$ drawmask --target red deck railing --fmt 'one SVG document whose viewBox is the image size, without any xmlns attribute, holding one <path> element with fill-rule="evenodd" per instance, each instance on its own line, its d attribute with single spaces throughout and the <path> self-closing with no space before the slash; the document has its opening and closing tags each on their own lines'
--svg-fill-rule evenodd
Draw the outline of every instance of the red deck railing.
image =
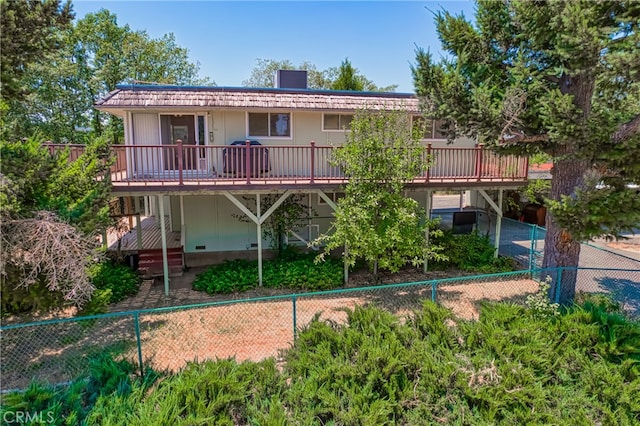
<svg viewBox="0 0 640 426">
<path fill-rule="evenodd" d="M 217 185 L 246 185 L 270 183 L 293 184 L 341 183 L 348 180 L 339 168 L 331 164 L 332 151 L 339 148 L 318 146 L 313 142 L 306 146 L 252 145 L 247 141 L 245 145 L 211 146 L 184 145 L 179 141 L 173 145 L 113 145 L 114 162 L 111 167 L 112 183 L 116 186 Z M 415 179 L 413 183 L 498 182 L 518 182 L 527 180 L 528 162 L 527 157 L 509 156 L 500 156 L 480 146 L 469 148 L 435 148 L 428 144 L 422 152 L 423 160 L 432 159 L 431 167 Z M 69 149 L 69 160 L 74 161 L 84 150 L 84 145 L 48 144 L 49 150 L 53 153 L 63 149 Z"/>
</svg>

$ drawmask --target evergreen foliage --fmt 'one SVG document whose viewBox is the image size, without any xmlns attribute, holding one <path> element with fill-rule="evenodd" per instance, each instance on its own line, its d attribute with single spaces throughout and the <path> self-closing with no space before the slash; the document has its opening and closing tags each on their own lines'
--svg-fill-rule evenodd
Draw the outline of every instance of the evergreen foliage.
<svg viewBox="0 0 640 426">
<path fill-rule="evenodd" d="M 130 296 L 134 295 L 138 292 L 141 279 L 140 275 L 135 271 L 126 265 L 118 264 L 111 261 L 107 261 L 94 265 L 91 269 L 90 274 L 92 282 L 97 290 L 110 290 L 110 298 L 108 303 L 116 303 Z"/>
<path fill-rule="evenodd" d="M 422 97 L 425 114 L 445 121 L 444 129 L 451 141 L 461 135 L 475 137 L 496 151 L 550 157 L 554 162 L 550 195 L 546 203 L 550 216 L 547 226 L 543 267 L 574 267 L 578 265 L 581 241 L 598 237 L 615 238 L 626 232 L 632 232 L 640 223 L 640 197 L 631 184 L 640 182 L 640 131 L 640 82 L 638 75 L 640 32 L 640 2 L 544 1 L 512 1 L 478 0 L 475 23 L 443 11 L 435 13 L 435 22 L 440 39 L 449 57 L 436 64 L 428 52 L 418 48 L 413 69 L 416 91 Z M 569 304 L 575 292 L 575 274 L 566 274 L 562 281 L 561 301 Z"/>
<path fill-rule="evenodd" d="M 108 143 L 104 138 L 95 140 L 75 162 L 67 162 L 68 152 L 63 150 L 54 155 L 41 145 L 42 139 L 35 137 L 19 141 L 0 140 L 0 155 L 3 160 L 1 177 L 3 183 L 0 189 L 0 226 L 2 239 L 0 272 L 3 294 L 3 308 L 7 308 L 9 312 L 56 307 L 63 296 L 65 303 L 81 304 L 89 300 L 94 288 L 90 282 L 86 268 L 101 257 L 97 250 L 95 236 L 111 224 L 107 203 L 110 195 Z M 48 298 L 44 288 L 51 291 Z"/>
<path fill-rule="evenodd" d="M 364 85 L 362 81 L 358 79 L 357 72 L 350 62 L 347 58 L 341 63 L 336 80 L 332 83 L 331 88 L 334 90 L 357 91 L 364 91 Z"/>
<path fill-rule="evenodd" d="M 640 417 L 640 323 L 622 317 L 610 302 L 589 298 L 583 307 L 575 306 L 552 315 L 540 315 L 540 310 L 504 303 L 483 304 L 479 321 L 458 320 L 446 309 L 429 302 L 403 320 L 370 305 L 348 310 L 346 324 L 315 320 L 301 330 L 293 347 L 281 353 L 284 361 L 279 367 L 273 358 L 260 362 L 239 362 L 229 359 L 188 364 L 182 371 L 154 382 L 157 375 L 146 375 L 144 379 L 131 380 L 131 369 L 118 362 L 102 360 L 89 381 L 81 380 L 61 390 L 35 384 L 26 391 L 3 396 L 3 413 L 26 406 L 52 410 L 78 421 L 86 418 L 87 424 L 132 425 L 165 424 L 341 424 L 345 425 L 382 424 L 591 424 L 634 425 Z"/>
<path fill-rule="evenodd" d="M 107 395 L 115 400 L 124 400 L 135 388 L 135 392 L 145 392 L 148 388 L 159 376 L 156 372 L 148 370 L 143 378 L 137 377 L 133 374 L 136 367 L 127 361 L 116 361 L 108 354 L 103 354 L 89 360 L 89 372 L 88 377 L 80 378 L 67 385 L 61 386 L 53 386 L 34 382 L 23 392 L 3 395 L 0 410 L 0 417 L 9 425 L 12 419 L 24 419 L 27 412 L 35 420 L 24 424 L 48 424 L 58 426 L 97 424 L 87 420 L 87 416 L 97 417 L 95 405 L 102 395 Z M 22 424 L 19 420 L 12 424 Z"/>
<path fill-rule="evenodd" d="M 45 1 L 35 0 L 3 0 L 0 4 L 0 25 L 2 29 L 0 36 L 1 99 L 7 101 L 16 99 L 30 92 L 29 88 L 22 86 L 22 77 L 29 66 L 36 64 L 46 64 L 55 52 L 62 47 L 58 32 L 69 27 L 74 16 L 70 1 L 50 0 Z"/>
</svg>

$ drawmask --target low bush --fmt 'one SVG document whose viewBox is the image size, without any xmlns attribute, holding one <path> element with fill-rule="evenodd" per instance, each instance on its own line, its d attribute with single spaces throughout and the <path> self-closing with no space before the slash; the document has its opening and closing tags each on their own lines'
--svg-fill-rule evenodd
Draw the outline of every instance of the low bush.
<svg viewBox="0 0 640 426">
<path fill-rule="evenodd" d="M 91 300 L 84 305 L 78 312 L 78 316 L 85 316 L 102 314 L 107 312 L 109 304 L 116 303 L 128 297 L 136 294 L 139 290 L 141 278 L 134 270 L 127 266 L 109 260 L 95 265 L 90 269 L 90 277 L 96 289 L 92 295 Z"/>
<path fill-rule="evenodd" d="M 41 280 L 32 285 L 27 287 L 21 286 L 9 279 L 0 279 L 0 311 L 2 315 L 9 314 L 18 314 L 32 312 L 46 312 L 69 305 L 65 302 L 63 293 L 59 291 L 52 291 L 47 288 L 45 282 Z"/>
<path fill-rule="evenodd" d="M 448 260 L 444 261 L 435 261 L 429 265 L 439 269 L 455 268 L 465 271 L 484 274 L 491 273 L 507 272 L 515 269 L 515 263 L 513 259 L 504 257 L 495 257 L 495 248 L 487 235 L 483 235 L 477 232 L 469 234 L 453 234 L 451 230 L 444 230 L 441 236 L 434 239 L 432 243 L 443 247 L 442 253 L 447 256 Z"/>
<path fill-rule="evenodd" d="M 152 370 L 147 371 L 144 378 L 135 375 L 136 366 L 124 360 L 116 361 L 108 353 L 89 360 L 88 377 L 80 378 L 67 385 L 54 386 L 46 384 L 34 382 L 24 391 L 11 393 L 3 395 L 0 410 L 0 417 L 8 424 L 80 425 L 97 424 L 87 420 L 87 416 L 94 411 L 94 406 L 99 398 L 106 395 L 115 400 L 122 400 L 127 398 L 134 388 L 138 391 L 145 391 L 160 375 Z M 27 413 L 32 421 L 25 421 Z"/>
<path fill-rule="evenodd" d="M 484 304 L 478 321 L 458 320 L 446 309 L 427 301 L 419 311 L 402 320 L 387 312 L 371 306 L 347 310 L 347 323 L 342 325 L 329 321 L 314 320 L 301 330 L 293 347 L 282 353 L 283 362 L 279 367 L 273 358 L 257 363 L 247 362 L 239 364 L 230 359 L 188 365 L 183 371 L 168 377 L 151 389 L 143 383 L 103 379 L 106 391 L 100 394 L 92 411 L 86 416 L 89 424 L 335 424 L 350 425 L 373 424 L 636 424 L 640 416 L 640 324 L 609 310 L 609 306 L 593 303 L 562 310 L 551 315 L 540 315 L 540 309 L 501 303 Z M 44 389 L 42 399 L 50 398 Z"/>
<path fill-rule="evenodd" d="M 343 284 L 343 266 L 341 261 L 329 258 L 319 263 L 315 262 L 316 253 L 296 253 L 286 252 L 285 255 L 272 260 L 263 261 L 263 286 L 269 288 L 284 288 L 310 290 L 327 290 Z M 234 260 L 210 267 L 204 272 L 196 277 L 193 283 L 194 289 L 213 294 L 240 292 L 255 288 L 258 284 L 258 267 L 256 261 Z"/>
<path fill-rule="evenodd" d="M 128 266 L 115 263 L 112 261 L 107 261 L 96 265 L 90 271 L 91 280 L 94 286 L 100 290 L 111 290 L 110 303 L 116 303 L 123 300 L 128 297 L 137 294 L 140 285 L 141 279 L 138 273 Z"/>
</svg>

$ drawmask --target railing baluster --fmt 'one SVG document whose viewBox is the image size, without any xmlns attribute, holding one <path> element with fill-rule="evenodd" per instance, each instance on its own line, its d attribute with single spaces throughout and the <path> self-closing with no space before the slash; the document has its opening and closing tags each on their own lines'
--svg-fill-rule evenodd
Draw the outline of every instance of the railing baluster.
<svg viewBox="0 0 640 426">
<path fill-rule="evenodd" d="M 249 184 L 251 183 L 250 178 L 250 152 L 251 154 L 250 148 L 251 150 L 250 140 L 246 140 L 245 143 L 245 161 L 244 163 L 246 179 L 246 183 Z"/>
<path fill-rule="evenodd" d="M 338 183 L 347 181 L 339 168 L 329 165 L 334 147 L 318 146 L 314 140 L 306 146 L 252 146 L 247 139 L 244 146 L 191 146 L 177 140 L 175 145 L 124 145 L 112 147 L 112 153 L 115 157 L 114 164 L 110 167 L 112 183 L 116 185 L 131 185 L 136 182 L 155 182 L 161 185 L 167 185 L 173 182 L 178 185 L 192 184 L 201 185 L 203 181 L 211 185 L 250 185 L 252 176 L 262 181 L 316 184 L 319 180 Z M 527 157 L 501 156 L 484 149 L 483 144 L 473 148 L 437 148 L 428 143 L 420 152 L 424 159 L 433 158 L 433 163 L 422 176 L 416 176 L 416 182 L 426 183 L 443 182 L 496 181 L 512 181 L 527 180 L 528 162 Z M 52 156 L 67 148 L 68 161 L 76 161 L 85 149 L 83 145 L 42 144 Z M 204 148 L 208 167 L 199 171 L 198 153 Z M 191 170 L 198 170 L 192 177 Z"/>
<path fill-rule="evenodd" d="M 482 176 L 482 172 L 483 152 L 483 145 L 479 143 L 477 150 L 477 161 L 476 165 L 477 175 L 477 181 L 481 181 Z"/>
<path fill-rule="evenodd" d="M 177 139 L 175 148 L 177 151 L 177 159 L 178 175 L 179 185 L 183 186 L 183 177 L 184 159 L 183 142 L 181 139 Z"/>
</svg>

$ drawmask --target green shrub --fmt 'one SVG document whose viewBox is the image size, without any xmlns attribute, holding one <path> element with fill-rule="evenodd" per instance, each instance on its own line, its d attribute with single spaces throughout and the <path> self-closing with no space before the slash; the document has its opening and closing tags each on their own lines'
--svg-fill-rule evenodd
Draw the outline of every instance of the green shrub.
<svg viewBox="0 0 640 426">
<path fill-rule="evenodd" d="M 237 259 L 239 260 L 227 261 L 219 265 L 215 265 L 209 268 L 204 272 L 196 276 L 193 283 L 193 288 L 196 290 L 204 291 L 210 294 L 220 294 L 245 291 L 258 286 L 258 273 L 257 262 L 250 262 L 245 260 Z"/>
<path fill-rule="evenodd" d="M 74 425 L 95 424 L 94 422 L 86 422 L 86 418 L 92 410 L 97 400 L 104 395 L 114 399 L 119 398 L 123 399 L 131 393 L 133 389 L 147 389 L 158 375 L 150 369 L 142 380 L 133 374 L 137 367 L 125 360 L 115 361 L 108 353 L 89 360 L 88 377 L 79 378 L 68 385 L 62 385 L 56 386 L 33 382 L 24 391 L 10 393 L 3 395 L 0 411 L 0 419 L 17 419 L 17 413 L 29 412 L 30 416 L 43 421 L 34 421 L 28 424 Z"/>
<path fill-rule="evenodd" d="M 108 306 L 112 299 L 112 293 L 111 289 L 96 289 L 93 293 L 89 302 L 82 306 L 82 307 L 78 312 L 77 316 L 87 316 L 103 314 L 108 312 Z M 80 324 L 85 324 L 86 321 L 84 321 Z"/>
<path fill-rule="evenodd" d="M 41 280 L 28 287 L 19 286 L 7 279 L 2 279 L 0 293 L 0 310 L 3 314 L 16 314 L 32 312 L 44 312 L 67 306 L 62 293 L 58 291 L 53 292 L 48 289 L 43 281 Z"/>
<path fill-rule="evenodd" d="M 106 374 L 110 368 L 108 364 L 98 376 L 105 389 L 87 418 L 89 424 L 330 424 L 352 425 L 377 424 L 636 424 L 640 414 L 640 373 L 636 359 L 640 324 L 605 310 L 606 306 L 594 304 L 562 310 L 556 315 L 540 315 L 540 309 L 504 303 L 483 304 L 479 321 L 458 320 L 445 308 L 426 300 L 421 310 L 402 321 L 392 314 L 371 306 L 346 309 L 347 323 L 343 325 L 317 318 L 301 329 L 293 346 L 281 354 L 285 361 L 278 368 L 273 358 L 258 363 L 250 362 L 237 363 L 229 359 L 188 365 L 184 370 L 166 378 L 151 390 L 140 382 L 132 382 L 131 389 L 119 384 L 118 372 Z"/>
<path fill-rule="evenodd" d="M 90 274 L 93 285 L 100 290 L 111 290 L 111 297 L 109 303 L 116 303 L 130 296 L 137 294 L 141 280 L 139 275 L 132 269 L 129 266 L 117 264 L 111 261 L 107 261 L 102 263 L 94 265 L 90 270 Z"/>
<path fill-rule="evenodd" d="M 442 269 L 455 268 L 466 271 L 485 274 L 490 273 L 508 272 L 515 269 L 515 264 L 513 259 L 504 257 L 495 257 L 495 248 L 487 235 L 482 235 L 476 231 L 470 234 L 453 234 L 451 230 L 444 230 L 442 236 L 434 238 L 434 243 L 443 247 L 442 253 L 446 255 L 449 260 L 433 262 L 433 266 Z"/>
<path fill-rule="evenodd" d="M 252 362 L 237 363 L 231 359 L 208 361 L 201 364 L 190 363 L 179 373 L 160 382 L 150 395 L 135 390 L 125 398 L 101 397 L 96 406 L 95 413 L 89 417 L 90 424 L 124 424 L 126 418 L 126 424 L 147 425 L 157 425 L 180 424 L 189 425 L 286 424 L 282 422 L 273 423 L 285 417 L 284 408 L 278 397 L 284 387 L 283 377 L 279 372 L 273 359 L 269 359 L 258 363 Z M 262 421 L 249 421 L 251 417 Z"/>
<path fill-rule="evenodd" d="M 343 267 L 340 261 L 333 259 L 329 259 L 319 263 L 315 263 L 315 253 L 295 253 L 288 251 L 284 256 L 263 262 L 263 286 L 269 288 L 283 288 L 313 290 L 326 290 L 341 285 L 343 281 Z M 251 262 L 244 260 L 234 260 L 210 267 L 203 273 L 198 275 L 193 282 L 194 289 L 213 294 L 240 292 L 255 288 L 258 284 L 258 269 L 257 262 Z"/>
</svg>

